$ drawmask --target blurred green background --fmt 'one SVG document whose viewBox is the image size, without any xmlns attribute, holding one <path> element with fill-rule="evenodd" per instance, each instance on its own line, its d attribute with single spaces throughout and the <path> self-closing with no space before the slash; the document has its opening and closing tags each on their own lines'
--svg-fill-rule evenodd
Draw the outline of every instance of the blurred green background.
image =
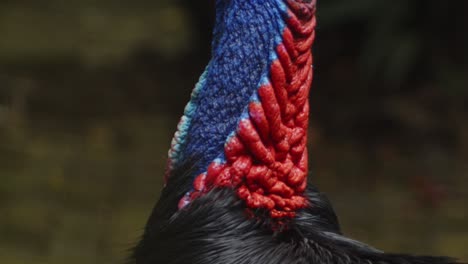
<svg viewBox="0 0 468 264">
<path fill-rule="evenodd" d="M 0 8 L 0 263 L 11 264 L 38 263 L 121 263 L 139 236 L 160 190 L 169 142 L 192 88 L 208 59 L 213 10 L 213 1 L 166 0 L 102 1 L 20 0 L 2 0 Z M 346 234 L 389 251 L 452 255 L 468 261 L 468 66 L 467 1 L 405 0 L 328 0 L 319 2 L 319 23 L 314 50 L 316 75 L 312 93 L 310 142 L 312 181 L 332 199 Z"/>
</svg>

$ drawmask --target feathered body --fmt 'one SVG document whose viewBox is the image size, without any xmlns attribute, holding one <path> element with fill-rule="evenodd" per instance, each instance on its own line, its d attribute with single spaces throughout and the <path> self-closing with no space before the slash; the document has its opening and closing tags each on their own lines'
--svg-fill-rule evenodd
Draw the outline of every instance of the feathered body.
<svg viewBox="0 0 468 264">
<path fill-rule="evenodd" d="M 307 184 L 307 155 L 308 95 L 312 80 L 312 61 L 311 46 L 315 37 L 316 0 L 218 0 L 211 61 L 193 92 L 172 143 L 166 176 L 166 184 L 149 220 L 142 239 L 133 252 L 132 262 L 137 264 L 176 263 L 210 264 L 214 263 L 259 264 L 302 263 L 325 264 L 365 263 L 394 264 L 400 263 L 429 264 L 457 263 L 448 257 L 417 257 L 408 255 L 388 254 L 346 237 L 341 234 L 336 216 L 328 200 L 314 188 Z"/>
</svg>

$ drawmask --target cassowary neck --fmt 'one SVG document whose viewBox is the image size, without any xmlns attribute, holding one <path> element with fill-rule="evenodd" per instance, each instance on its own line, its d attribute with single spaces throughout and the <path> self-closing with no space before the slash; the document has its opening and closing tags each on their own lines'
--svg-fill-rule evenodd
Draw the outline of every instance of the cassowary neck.
<svg viewBox="0 0 468 264">
<path fill-rule="evenodd" d="M 303 195 L 306 185 L 307 161 L 306 139 L 308 116 L 308 94 L 312 78 L 312 56 L 310 50 L 314 38 L 315 16 L 315 2 L 304 0 L 268 0 L 258 1 L 232 0 L 217 2 L 217 13 L 211 59 L 207 68 L 193 92 L 191 101 L 187 106 L 173 141 L 169 156 L 168 176 L 184 162 L 188 160 L 196 161 L 191 174 L 192 187 L 181 201 L 178 207 L 183 207 L 194 199 L 216 187 L 233 187 L 249 208 L 269 210 L 271 217 L 278 218 L 294 216 L 294 211 L 307 205 Z"/>
<path fill-rule="evenodd" d="M 312 80 L 312 55 L 310 49 L 314 39 L 315 17 L 315 0 L 217 0 L 217 25 L 214 36 L 212 59 L 193 92 L 191 101 L 187 106 L 176 133 L 170 150 L 167 183 L 147 224 L 144 235 L 134 251 L 131 262 L 141 264 L 169 263 L 178 264 L 192 263 L 197 264 L 219 263 L 234 264 L 267 263 L 271 264 L 300 263 L 331 264 L 344 263 L 355 264 L 457 264 L 453 259 L 441 257 L 417 257 L 408 255 L 388 254 L 341 235 L 337 219 L 327 199 L 311 186 L 306 189 L 307 153 L 308 94 Z M 252 218 L 246 219 L 246 210 Z"/>
</svg>

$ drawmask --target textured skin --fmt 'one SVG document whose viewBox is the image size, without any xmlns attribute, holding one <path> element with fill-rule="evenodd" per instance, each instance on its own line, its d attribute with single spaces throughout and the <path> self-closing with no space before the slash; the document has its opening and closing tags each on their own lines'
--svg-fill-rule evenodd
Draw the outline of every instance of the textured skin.
<svg viewBox="0 0 468 264">
<path fill-rule="evenodd" d="M 269 211 L 272 218 L 294 217 L 296 210 L 308 206 L 303 194 L 306 187 L 307 161 L 307 133 L 309 109 L 308 96 L 312 80 L 312 59 L 311 48 L 315 35 L 315 2 L 307 3 L 300 3 L 292 1 L 269 0 L 271 1 L 240 1 L 222 2 L 218 8 L 218 26 L 216 30 L 213 51 L 214 57 L 193 93 L 192 98 L 176 133 L 170 153 L 169 172 L 177 166 L 177 161 L 203 151 L 199 164 L 206 165 L 195 169 L 197 174 L 191 188 L 179 202 L 180 209 L 202 195 L 217 187 L 235 188 L 239 198 L 245 201 L 246 206 L 252 210 L 265 209 Z M 229 10 L 242 10 L 231 14 Z M 239 45 L 240 41 L 247 44 Z M 217 76 L 227 76 L 221 79 Z"/>
<path fill-rule="evenodd" d="M 236 130 L 239 120 L 249 104 L 249 100 L 255 93 L 262 78 L 268 74 L 271 53 L 279 43 L 283 26 L 282 11 L 280 5 L 284 6 L 281 0 L 247 1 L 217 1 L 217 12 L 211 59 L 204 74 L 196 88 L 196 96 L 192 97 L 181 122 L 187 130 L 183 131 L 175 136 L 169 155 L 171 161 L 169 171 L 179 166 L 181 162 L 192 156 L 197 156 L 199 161 L 192 177 L 204 172 L 212 161 L 223 156 L 223 148 L 229 135 Z"/>
</svg>

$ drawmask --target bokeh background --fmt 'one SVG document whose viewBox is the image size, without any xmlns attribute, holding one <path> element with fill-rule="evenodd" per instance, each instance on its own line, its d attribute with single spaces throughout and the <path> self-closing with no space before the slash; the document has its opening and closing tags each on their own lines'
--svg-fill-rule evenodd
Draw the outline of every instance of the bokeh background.
<svg viewBox="0 0 468 264">
<path fill-rule="evenodd" d="M 0 4 L 0 264 L 121 263 L 140 234 L 160 190 L 167 150 L 177 122 L 194 84 L 209 58 L 210 31 L 213 23 L 213 1 L 169 0 L 100 1 L 24 0 L 2 0 Z M 312 123 L 310 133 L 312 182 L 329 195 L 340 217 L 345 233 L 389 251 L 452 255 L 468 260 L 468 17 L 467 1 L 409 0 L 319 0 L 317 39 L 314 49 L 316 76 L 311 97 Z"/>
</svg>

